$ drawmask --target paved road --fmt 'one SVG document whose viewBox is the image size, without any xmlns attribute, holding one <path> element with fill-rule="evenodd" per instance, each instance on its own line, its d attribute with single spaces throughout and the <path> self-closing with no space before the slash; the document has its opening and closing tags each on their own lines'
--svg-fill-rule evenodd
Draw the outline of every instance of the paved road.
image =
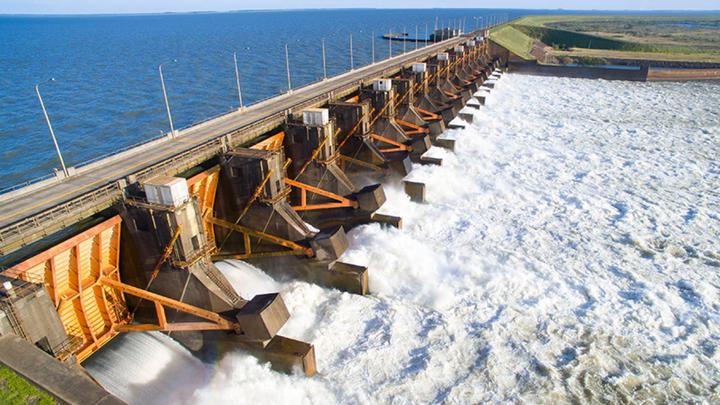
<svg viewBox="0 0 720 405">
<path fill-rule="evenodd" d="M 452 46 L 467 38 L 457 37 L 368 66 L 356 70 L 297 90 L 290 94 L 286 94 L 252 106 L 241 112 L 233 112 L 210 121 L 181 131 L 176 139 L 161 143 L 136 152 L 130 152 L 125 158 L 105 163 L 95 169 L 72 176 L 60 182 L 54 183 L 43 188 L 19 195 L 8 200 L 0 202 L 0 228 L 14 223 L 132 174 L 142 169 L 171 157 L 189 149 L 253 123 L 264 118 L 286 110 L 293 106 L 358 80 L 371 77 L 396 64 L 406 62 Z"/>
</svg>

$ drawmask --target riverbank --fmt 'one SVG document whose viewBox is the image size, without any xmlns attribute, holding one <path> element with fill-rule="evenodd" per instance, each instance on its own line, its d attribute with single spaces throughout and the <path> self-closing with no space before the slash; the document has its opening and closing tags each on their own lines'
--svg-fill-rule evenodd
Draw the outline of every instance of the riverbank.
<svg viewBox="0 0 720 405">
<path fill-rule="evenodd" d="M 533 16 L 523 17 L 491 30 L 489 34 L 491 40 L 508 51 L 511 62 L 542 66 L 591 66 L 595 67 L 612 66 L 635 66 L 678 70 L 672 73 L 665 72 L 649 75 L 647 80 L 692 80 L 712 78 L 720 78 L 716 70 L 720 68 L 720 41 L 713 39 L 715 33 L 720 39 L 720 15 L 692 16 L 665 16 L 661 17 L 643 16 L 588 16 Z M 703 29 L 691 29 L 699 24 Z"/>
</svg>

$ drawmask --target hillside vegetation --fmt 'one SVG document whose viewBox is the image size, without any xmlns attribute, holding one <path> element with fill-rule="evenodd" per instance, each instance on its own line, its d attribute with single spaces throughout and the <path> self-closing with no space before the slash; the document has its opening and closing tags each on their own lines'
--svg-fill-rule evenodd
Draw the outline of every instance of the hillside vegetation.
<svg viewBox="0 0 720 405">
<path fill-rule="evenodd" d="M 502 25 L 491 30 L 490 37 L 497 43 L 510 50 L 517 55 L 526 60 L 533 60 L 534 58 L 530 53 L 534 40 L 514 25 Z"/>
<path fill-rule="evenodd" d="M 592 58 L 598 60 L 604 58 L 621 58 L 654 60 L 720 62 L 720 15 L 695 17 L 605 16 L 528 16 L 491 30 L 490 38 L 524 59 L 532 60 L 538 53 L 555 58 L 571 59 Z M 533 44 L 542 51 L 533 52 Z"/>
</svg>

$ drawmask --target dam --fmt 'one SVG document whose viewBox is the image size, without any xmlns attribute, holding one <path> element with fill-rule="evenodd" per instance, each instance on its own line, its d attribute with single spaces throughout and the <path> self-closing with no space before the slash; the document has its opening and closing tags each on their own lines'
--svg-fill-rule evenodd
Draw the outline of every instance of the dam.
<svg viewBox="0 0 720 405">
<path fill-rule="evenodd" d="M 442 135 L 447 128 L 464 128 L 472 119 L 472 111 L 480 108 L 502 73 L 505 61 L 493 54 L 484 29 L 466 33 L 444 30 L 431 41 L 388 59 L 322 81 L 209 120 L 83 166 L 64 168 L 48 179 L 0 194 L 0 263 L 3 281 L 0 332 L 13 345 L 70 367 L 80 366 L 119 335 L 153 331 L 166 333 L 198 357 L 214 355 L 219 345 L 224 351 L 243 350 L 280 371 L 311 376 L 317 372 L 314 345 L 278 334 L 292 316 L 281 295 L 275 292 L 242 297 L 213 263 L 220 260 L 242 260 L 273 276 L 295 278 L 353 294 L 368 295 L 368 275 L 373 269 L 338 260 L 350 245 L 345 232 L 359 225 L 374 223 L 386 227 L 402 228 L 402 218 L 377 212 L 387 200 L 382 184 L 400 181 L 413 202 L 426 201 L 425 184 L 407 179 L 414 164 L 441 165 L 443 160 L 426 153 L 433 147 L 454 150 L 454 141 Z M 47 371 L 22 368 L 23 358 L 3 361 L 37 383 L 50 379 Z M 45 387 L 60 399 L 63 388 Z"/>
</svg>

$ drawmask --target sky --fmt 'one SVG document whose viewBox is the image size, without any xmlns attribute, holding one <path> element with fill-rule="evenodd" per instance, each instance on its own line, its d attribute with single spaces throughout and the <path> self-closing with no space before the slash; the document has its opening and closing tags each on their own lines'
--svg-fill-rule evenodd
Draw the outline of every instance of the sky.
<svg viewBox="0 0 720 405">
<path fill-rule="evenodd" d="M 256 9 L 319 8 L 510 8 L 531 9 L 535 8 L 550 9 L 564 9 L 583 10 L 587 9 L 610 10 L 720 10 L 720 0 L 608 0 L 604 1 L 550 0 L 540 1 L 522 0 L 504 0 L 500 2 L 484 2 L 464 0 L 308 0 L 292 2 L 283 0 L 101 0 L 0 0 L 0 14 L 83 14 L 106 13 L 142 13 L 239 10 Z"/>
</svg>

